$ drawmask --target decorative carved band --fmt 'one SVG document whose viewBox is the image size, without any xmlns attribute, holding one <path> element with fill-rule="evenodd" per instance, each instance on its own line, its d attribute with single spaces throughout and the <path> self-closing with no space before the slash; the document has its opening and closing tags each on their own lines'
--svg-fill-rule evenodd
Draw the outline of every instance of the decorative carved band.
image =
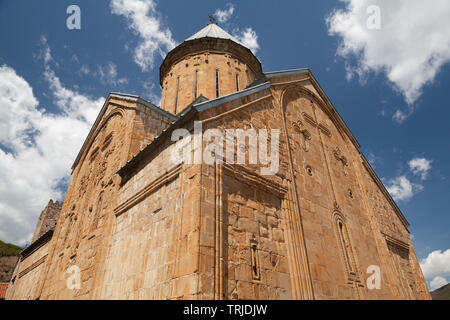
<svg viewBox="0 0 450 320">
<path fill-rule="evenodd" d="M 19 278 L 21 278 L 31 271 L 36 268 L 40 265 L 44 263 L 47 257 L 47 254 L 41 258 L 37 261 L 35 262 L 24 270 L 19 273 Z"/>
<path fill-rule="evenodd" d="M 287 193 L 287 188 L 276 182 L 265 178 L 249 170 L 244 167 L 239 165 L 235 165 L 223 164 L 222 167 L 229 172 L 232 173 L 233 178 L 237 180 L 258 188 L 265 190 L 263 191 L 268 191 L 276 196 L 281 196 Z"/>
<path fill-rule="evenodd" d="M 182 168 L 182 164 L 181 164 L 170 170 L 149 184 L 138 192 L 133 196 L 115 208 L 114 211 L 116 217 L 133 207 L 143 200 L 151 194 L 166 184 L 174 180 L 178 177 L 180 173 Z"/>
<path fill-rule="evenodd" d="M 409 244 L 404 242 L 404 241 L 397 239 L 391 236 L 386 234 L 387 233 L 382 233 L 387 243 L 391 245 L 400 249 L 402 249 L 409 252 L 410 248 Z"/>
<path fill-rule="evenodd" d="M 270 94 L 254 100 L 248 103 L 242 105 L 238 107 L 224 112 L 210 118 L 206 119 L 202 121 L 203 124 L 208 122 L 223 118 L 230 115 L 231 114 L 255 104 L 263 101 L 267 99 L 272 98 L 272 95 Z"/>
<path fill-rule="evenodd" d="M 289 81 L 279 82 L 271 82 L 271 86 L 283 86 L 295 84 L 299 84 L 307 82 L 310 80 L 310 77 L 306 77 L 298 80 Z"/>
</svg>

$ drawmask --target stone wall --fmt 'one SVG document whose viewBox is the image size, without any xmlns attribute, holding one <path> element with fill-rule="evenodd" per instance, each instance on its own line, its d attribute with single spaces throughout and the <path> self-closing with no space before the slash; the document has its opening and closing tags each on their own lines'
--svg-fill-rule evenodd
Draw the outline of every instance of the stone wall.
<svg viewBox="0 0 450 320">
<path fill-rule="evenodd" d="M 105 266 L 106 273 L 101 296 L 107 299 L 196 299 L 199 293 L 198 281 L 199 259 L 198 247 L 199 235 L 199 218 L 196 214 L 198 205 L 199 185 L 199 166 L 190 166 L 172 162 L 171 153 L 175 145 L 168 142 L 154 150 L 152 160 L 141 166 L 140 170 L 121 187 L 118 202 L 114 211 L 115 218 Z M 132 251 L 126 250 L 133 247 Z"/>
<path fill-rule="evenodd" d="M 22 283 L 32 279 L 34 284 L 17 291 L 16 298 L 67 299 L 428 299 L 429 295 L 410 240 L 407 222 L 358 150 L 359 146 L 312 79 L 304 75 L 286 75 L 271 80 L 271 86 L 195 114 L 191 118 L 176 124 L 191 129 L 194 118 L 203 122 L 203 130 L 216 129 L 223 132 L 227 129 L 280 129 L 280 170 L 273 176 L 261 176 L 259 165 L 220 165 L 173 163 L 172 150 L 179 145 L 170 142 L 170 130 L 134 159 L 135 154 L 170 125 L 170 120 L 157 112 L 125 99 L 111 99 L 100 123 L 75 168 L 54 236 L 46 249 L 49 254 L 44 264 L 36 264 L 42 251 L 30 260 L 36 271 L 25 274 Z M 81 271 L 81 289 L 69 290 L 66 285 L 67 269 L 75 264 Z M 381 288 L 373 289 L 367 287 L 368 270 L 372 266 L 378 266 L 381 272 Z M 235 146 L 250 153 L 250 145 Z M 122 179 L 116 174 L 120 168 Z"/>
<path fill-rule="evenodd" d="M 409 237 L 409 233 L 403 217 L 379 184 L 370 177 L 355 143 L 348 136 L 315 92 L 305 89 L 307 85 L 269 90 L 264 90 L 252 95 L 200 113 L 204 129 L 256 129 L 277 128 L 281 130 L 281 168 L 276 176 L 260 177 L 258 166 L 193 166 L 179 183 L 175 180 L 166 186 L 176 185 L 162 203 L 161 188 L 151 189 L 154 182 L 169 174 L 172 163 L 170 157 L 171 146 L 164 145 L 122 187 L 118 212 L 138 198 L 140 202 L 117 216 L 110 258 L 107 298 L 128 298 L 147 297 L 159 299 L 197 298 L 204 299 L 290 299 L 294 298 L 335 299 L 396 299 L 427 298 L 427 292 L 413 285 L 423 284 Z M 379 206 L 386 208 L 395 232 L 390 234 L 407 247 L 407 252 L 389 249 L 388 243 L 378 222 L 383 216 L 372 211 Z M 380 266 L 382 281 L 382 288 L 375 290 L 367 288 L 368 266 Z M 371 200 L 364 195 L 368 183 L 374 189 L 370 194 L 379 194 L 378 200 Z M 127 276 L 114 267 L 120 259 L 126 260 Z M 199 228 L 199 238 L 189 238 L 188 227 Z M 135 247 L 144 252 L 130 257 L 126 247 Z M 183 211 L 165 211 L 165 207 L 172 207 L 178 203 L 183 207 Z M 172 224 L 157 227 L 158 216 Z M 185 197 L 180 184 L 192 193 L 193 199 Z M 190 244 L 186 247 L 176 242 L 184 236 Z M 182 264 L 179 254 L 187 254 L 186 260 Z M 178 238 L 171 236 L 175 230 L 180 233 Z M 296 79 L 285 77 L 284 81 L 290 82 Z M 145 189 L 154 191 L 145 195 Z M 184 201 L 179 203 L 180 192 Z M 194 182 L 200 183 L 199 190 Z"/>
<path fill-rule="evenodd" d="M 224 253 L 226 264 L 225 270 L 227 282 L 224 290 L 227 299 L 239 299 L 249 300 L 256 299 L 273 300 L 292 299 L 289 267 L 288 266 L 288 254 L 285 235 L 286 221 L 282 205 L 283 199 L 278 191 L 271 190 L 264 184 L 255 184 L 249 185 L 240 181 L 238 172 L 225 171 L 223 181 L 223 188 L 224 240 Z"/>
<path fill-rule="evenodd" d="M 112 241 L 107 258 L 104 294 L 104 299 L 166 299 L 175 298 L 183 294 L 179 293 L 180 277 L 191 274 L 192 262 L 183 258 L 189 253 L 188 248 L 181 249 L 181 245 L 186 245 L 181 235 L 182 229 L 181 219 L 183 203 L 181 199 L 181 180 L 178 176 L 164 184 L 157 186 L 153 192 L 139 203 L 128 210 L 118 215 L 114 226 Z M 183 270 L 179 273 L 182 264 Z"/>
<path fill-rule="evenodd" d="M 80 299 L 99 298 L 103 288 L 105 273 L 104 266 L 112 236 L 112 230 L 115 220 L 113 210 L 118 199 L 118 191 L 120 180 L 116 173 L 120 168 L 173 121 L 161 112 L 140 103 L 134 98 L 109 97 L 100 119 L 92 129 L 74 169 L 58 223 L 49 246 L 49 257 L 45 263 L 42 276 L 34 288 L 34 297 L 44 299 Z M 81 269 L 81 288 L 77 290 L 69 290 L 66 285 L 67 271 L 72 265 Z"/>
<path fill-rule="evenodd" d="M 287 76 L 278 80 L 272 91 L 273 100 L 261 101 L 233 114 L 232 110 L 249 101 L 264 99 L 264 93 L 255 94 L 252 99 L 236 100 L 221 107 L 202 112 L 201 116 L 211 129 L 217 126 L 220 130 L 236 128 L 248 129 L 279 128 L 283 133 L 280 143 L 281 169 L 277 176 L 286 180 L 281 185 L 288 184 L 292 201 L 287 207 L 292 206 L 290 210 L 284 211 L 288 223 L 294 227 L 285 229 L 283 235 L 294 248 L 289 249 L 291 284 L 299 283 L 290 296 L 297 298 L 308 291 L 316 299 L 428 299 L 429 295 L 409 238 L 408 225 L 380 182 L 375 181 L 368 173 L 367 164 L 358 151 L 358 146 L 345 131 L 343 126 L 316 92 L 306 89 L 311 84 L 291 85 L 299 78 Z M 372 290 L 367 287 L 367 280 L 371 274 L 367 271 L 370 266 L 379 266 L 381 273 L 382 285 L 380 289 Z M 257 296 L 255 289 L 256 283 L 249 268 L 245 274 L 250 285 L 253 298 Z M 248 188 L 233 184 L 233 188 L 241 197 L 248 192 Z M 225 272 L 219 276 L 228 282 L 233 281 L 233 272 Z M 234 221 L 234 216 L 223 209 L 225 221 Z M 302 257 L 302 251 L 294 252 L 303 242 L 306 253 L 302 259 L 293 256 Z M 224 239 L 224 252 L 229 252 L 232 238 L 228 238 L 228 243 Z M 222 255 L 228 266 L 236 264 L 230 256 Z M 243 210 L 238 215 L 244 222 L 249 211 Z M 255 225 L 248 223 L 246 229 L 255 231 Z M 385 209 L 385 214 L 375 211 L 380 207 Z M 223 287 L 219 296 L 228 294 Z M 266 233 L 264 226 L 257 234 Z M 246 206 L 253 201 L 243 201 Z M 228 111 L 221 116 L 222 109 Z M 379 194 L 377 199 L 369 198 Z M 208 178 L 202 177 L 205 184 Z M 209 189 L 214 180 L 208 183 Z M 290 84 L 282 86 L 280 82 Z"/>
<path fill-rule="evenodd" d="M 12 286 L 8 289 L 7 296 L 7 300 L 32 300 L 36 299 L 35 293 L 36 287 L 44 270 L 44 264 L 48 256 L 49 241 L 47 241 L 26 257 L 21 257 L 21 260 L 13 275 Z"/>
<path fill-rule="evenodd" d="M 411 241 L 409 231 L 398 218 L 392 205 L 386 198 L 379 186 L 374 182 L 374 178 L 367 166 L 361 165 L 362 178 L 361 183 L 363 189 L 362 194 L 367 202 L 367 211 L 371 217 L 373 227 L 376 231 L 376 241 L 379 248 L 379 254 L 384 266 L 384 280 L 389 284 L 390 294 L 400 299 L 429 299 L 430 295 Z"/>
</svg>

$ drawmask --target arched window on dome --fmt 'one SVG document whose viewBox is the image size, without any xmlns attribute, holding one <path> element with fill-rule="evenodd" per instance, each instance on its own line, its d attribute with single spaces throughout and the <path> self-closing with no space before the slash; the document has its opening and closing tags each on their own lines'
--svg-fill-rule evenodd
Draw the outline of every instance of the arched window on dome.
<svg viewBox="0 0 450 320">
<path fill-rule="evenodd" d="M 198 96 L 198 70 L 196 70 L 195 73 L 195 87 L 194 98 L 196 99 Z"/>
<path fill-rule="evenodd" d="M 177 80 L 176 96 L 175 103 L 174 114 L 178 113 L 177 112 L 178 103 L 179 87 L 180 81 L 180 77 L 178 77 Z"/>
<path fill-rule="evenodd" d="M 220 91 L 219 78 L 219 71 L 220 70 L 216 69 L 216 97 L 217 99 L 220 95 Z"/>
</svg>

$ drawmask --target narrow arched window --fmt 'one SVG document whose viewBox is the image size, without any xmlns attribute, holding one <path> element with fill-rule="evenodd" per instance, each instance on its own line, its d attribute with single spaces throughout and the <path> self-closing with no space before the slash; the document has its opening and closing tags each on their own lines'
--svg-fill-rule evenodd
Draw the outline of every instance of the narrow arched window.
<svg viewBox="0 0 450 320">
<path fill-rule="evenodd" d="M 353 256 L 353 252 L 350 240 L 348 231 L 345 223 L 343 219 L 338 215 L 336 215 L 335 218 L 338 236 L 340 244 L 341 249 L 345 263 L 347 271 L 351 274 L 355 274 L 356 270 L 355 261 Z"/>
<path fill-rule="evenodd" d="M 175 103 L 174 114 L 178 113 L 177 112 L 178 103 L 179 87 L 180 81 L 180 77 L 178 77 L 177 80 L 176 96 Z"/>
<path fill-rule="evenodd" d="M 236 90 L 237 92 L 241 89 L 238 88 L 240 88 L 239 81 L 239 74 L 236 74 Z"/>
<path fill-rule="evenodd" d="M 198 94 L 198 69 L 195 73 L 195 91 L 194 95 L 195 99 L 197 98 Z"/>
<path fill-rule="evenodd" d="M 348 264 L 349 270 L 350 272 L 354 271 L 352 269 L 352 265 L 349 250 L 350 250 L 348 240 L 346 236 L 346 231 L 342 222 L 340 220 L 338 223 L 340 237 L 342 242 L 342 246 L 347 264 Z"/>
</svg>

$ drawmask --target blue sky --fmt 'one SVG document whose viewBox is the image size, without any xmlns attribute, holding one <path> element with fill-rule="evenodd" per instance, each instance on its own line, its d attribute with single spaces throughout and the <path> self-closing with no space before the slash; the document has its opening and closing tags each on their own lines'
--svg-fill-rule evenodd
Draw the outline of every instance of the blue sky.
<svg viewBox="0 0 450 320">
<path fill-rule="evenodd" d="M 208 15 L 215 13 L 220 26 L 250 46 L 260 60 L 265 72 L 306 67 L 310 68 L 362 146 L 362 150 L 394 197 L 410 223 L 416 253 L 423 266 L 426 277 L 436 287 L 450 281 L 450 158 L 448 118 L 450 112 L 447 94 L 450 83 L 450 25 L 447 18 L 450 13 L 449 1 L 435 0 L 440 3 L 434 9 L 418 0 L 336 1 L 253 1 L 187 1 L 101 0 L 53 1 L 0 0 L 0 109 L 5 116 L 0 121 L 0 239 L 24 245 L 28 242 L 40 212 L 50 198 L 63 199 L 72 162 L 109 91 L 136 94 L 159 105 L 159 66 L 166 52 L 208 24 Z M 81 8 L 81 30 L 68 30 L 66 8 L 74 3 Z M 380 7 L 380 29 L 369 29 L 366 23 L 373 13 L 368 8 L 372 3 Z"/>
</svg>

